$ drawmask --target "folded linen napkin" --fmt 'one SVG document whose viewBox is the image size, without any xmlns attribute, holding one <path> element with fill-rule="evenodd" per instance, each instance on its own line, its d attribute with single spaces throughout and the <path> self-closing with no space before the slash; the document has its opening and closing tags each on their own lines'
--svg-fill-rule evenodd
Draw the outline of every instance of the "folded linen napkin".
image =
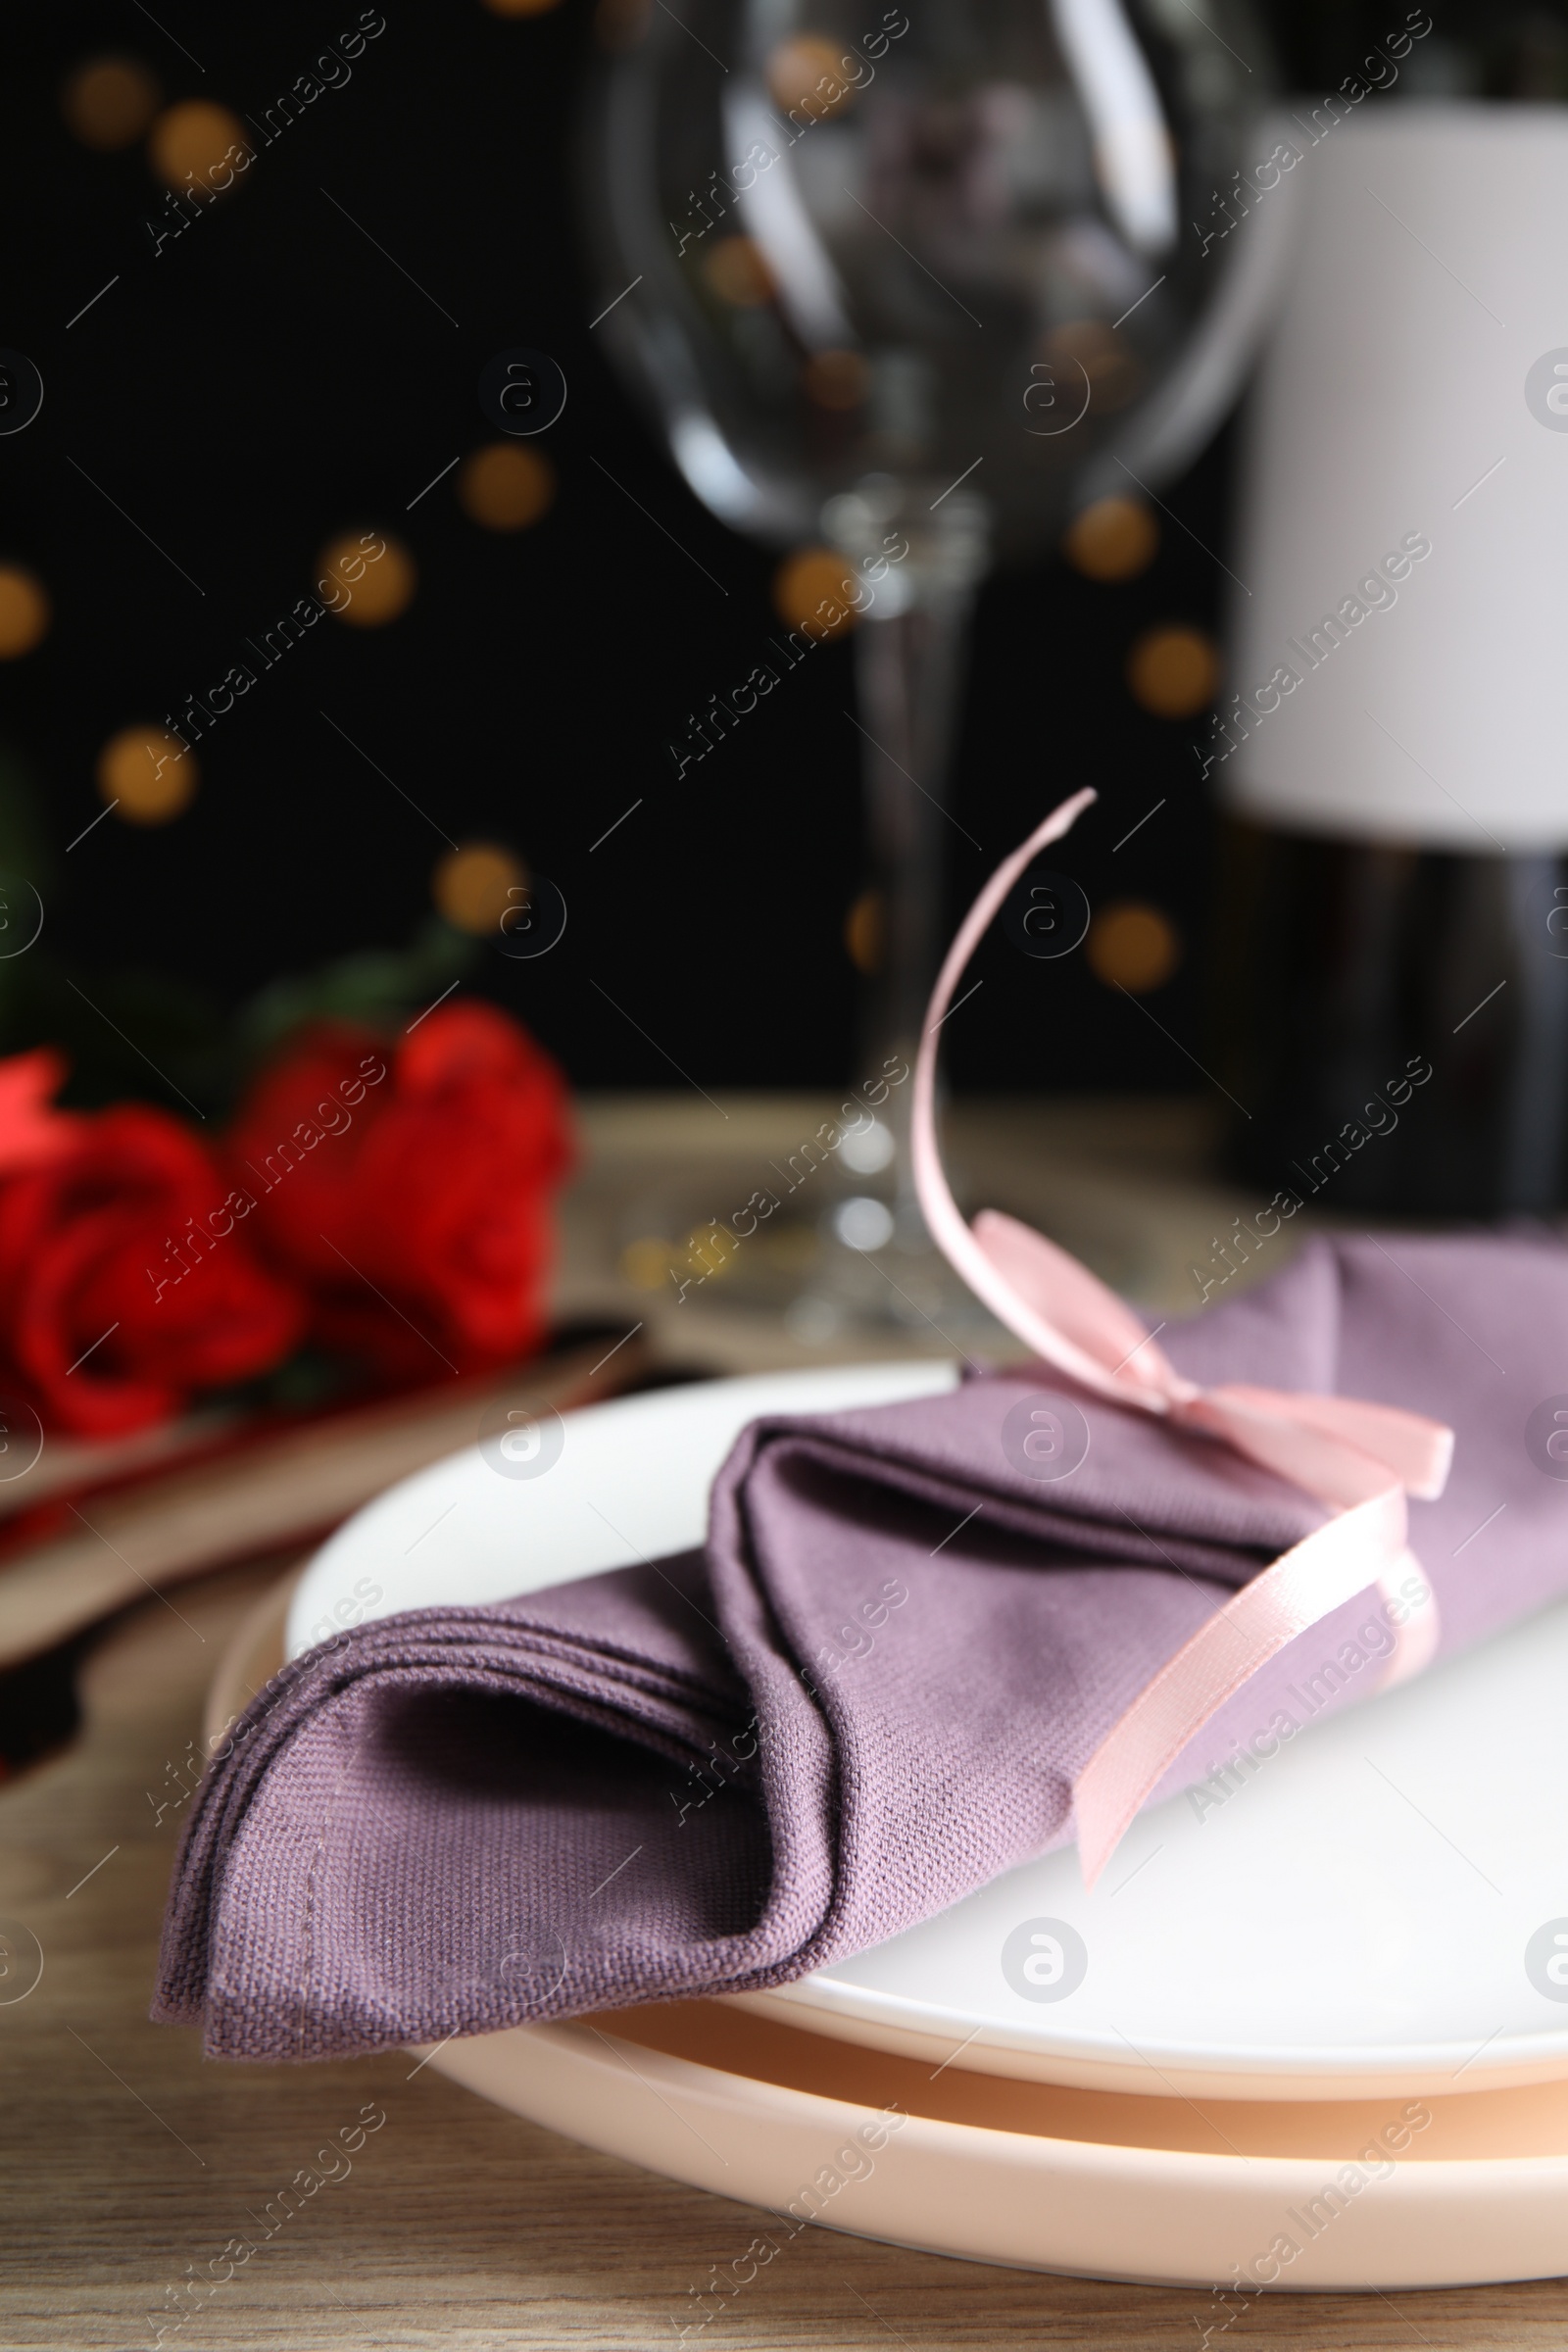
<svg viewBox="0 0 1568 2352">
<path fill-rule="evenodd" d="M 983 1376 L 939 1398 L 753 1425 L 716 1481 L 707 1551 L 610 1573 L 495 1607 L 420 1610 L 363 1627 L 287 1666 L 250 1709 L 194 1800 L 172 1889 L 155 2017 L 204 2024 L 215 2056 L 318 2058 L 649 2000 L 777 1984 L 897 1933 L 1071 1835 L 1073 1784 L 1145 1685 L 1235 1592 L 1330 1517 L 1323 1501 L 1204 1434 L 1028 1366 Z M 1244 1740 L 1370 1690 L 1401 1610 L 1420 1609 L 1423 1574 L 1440 1603 L 1443 1651 L 1452 1652 L 1568 1589 L 1568 1493 L 1526 1418 L 1568 1385 L 1568 1253 L 1547 1240 L 1314 1241 L 1273 1281 L 1162 1337 L 1181 1377 L 1381 1401 L 1453 1425 L 1453 1471 L 1442 1498 L 1409 1502 L 1409 1542 L 1421 1565 L 1392 1601 L 1369 1589 L 1321 1619 L 1230 1697 L 1153 1793 L 1192 1784 Z M 1088 1431 L 1088 1451 L 1067 1476 L 1046 1476 L 1017 1441 L 1019 1405 Z"/>
</svg>

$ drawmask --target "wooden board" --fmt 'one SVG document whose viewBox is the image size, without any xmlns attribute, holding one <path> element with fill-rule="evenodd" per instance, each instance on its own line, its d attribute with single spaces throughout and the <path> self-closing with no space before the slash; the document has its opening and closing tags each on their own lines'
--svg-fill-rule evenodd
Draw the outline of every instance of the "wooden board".
<svg viewBox="0 0 1568 2352">
<path fill-rule="evenodd" d="M 151 2026 L 146 2017 L 162 1906 L 182 1810 L 155 1812 L 179 1785 L 178 1763 L 199 1747 L 204 1697 L 217 1660 L 279 1570 L 233 1569 L 181 1590 L 178 1618 L 156 1600 L 139 1605 L 102 1640 L 83 1671 L 84 1733 L 73 1749 L 0 1790 L 0 1918 L 43 1949 L 43 1974 L 32 1992 L 0 2005 L 0 2346 L 92 2348 L 165 2347 L 486 2352 L 607 2352 L 681 2345 L 707 2352 L 801 2352 L 802 2346 L 1051 2349 L 1091 2344 L 1107 2352 L 1196 2352 L 1276 2346 L 1371 2352 L 1405 2346 L 1557 2352 L 1568 2338 L 1568 2282 L 1429 2294 L 1255 2298 L 1243 2309 L 1202 2293 L 1110 2285 L 989 2269 L 805 2230 L 706 2328 L 690 2325 L 715 2269 L 741 2264 L 759 2225 L 748 2207 L 674 2185 L 517 2121 L 400 2055 L 313 2068 L 218 2067 L 203 2060 L 195 2034 Z M 267 2206 L 306 2168 L 355 2125 L 366 2103 L 386 2122 L 229 2279 L 213 2278 L 229 2240 L 262 2237 Z M 214 2282 L 175 2328 L 170 2292 L 195 2272 Z"/>
</svg>

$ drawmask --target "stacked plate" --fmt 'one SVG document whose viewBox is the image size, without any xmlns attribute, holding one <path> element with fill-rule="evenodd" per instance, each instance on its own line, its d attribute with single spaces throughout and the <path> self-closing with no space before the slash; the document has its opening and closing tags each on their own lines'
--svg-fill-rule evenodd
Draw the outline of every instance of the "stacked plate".
<svg viewBox="0 0 1568 2352">
<path fill-rule="evenodd" d="M 1315 1725 L 1260 1764 L 1142 1816 L 1093 1896 L 1070 1850 L 1011 1873 L 919 1929 L 787 1987 L 449 2042 L 428 2063 L 487 2097 L 600 2148 L 775 2213 L 762 2235 L 774 2244 L 806 2220 L 955 2255 L 1099 2276 L 1242 2289 L 1425 2286 L 1568 2273 L 1568 1849 L 1560 1700 L 1568 1680 L 1568 1604 L 1414 1684 Z M 725 1381 L 511 1425 L 393 1489 L 344 1526 L 305 1571 L 281 1626 L 255 1625 L 227 1668 L 228 1690 L 318 1641 L 344 1594 L 381 1588 L 366 1614 L 493 1599 L 700 1543 L 710 1483 L 740 1428 L 762 1412 L 837 1409 L 948 1388 L 951 1366 L 904 1363 Z"/>
</svg>

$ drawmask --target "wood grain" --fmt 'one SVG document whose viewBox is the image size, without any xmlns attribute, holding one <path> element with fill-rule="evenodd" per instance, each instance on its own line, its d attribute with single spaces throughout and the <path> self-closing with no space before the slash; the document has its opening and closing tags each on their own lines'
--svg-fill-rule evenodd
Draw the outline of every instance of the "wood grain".
<svg viewBox="0 0 1568 2352">
<path fill-rule="evenodd" d="M 120 1621 L 90 1657 L 82 1680 L 86 1729 L 74 1749 L 0 1791 L 0 1915 L 43 1948 L 36 1989 L 0 2007 L 0 2154 L 6 2182 L 0 2251 L 0 2342 L 7 2350 L 152 2347 L 163 2325 L 165 2348 L 432 2352 L 549 2352 L 677 2346 L 712 2266 L 743 2255 L 756 2224 L 750 2209 L 648 2176 L 502 2113 L 401 2056 L 313 2067 L 219 2067 L 202 2059 L 195 2034 L 151 2026 L 146 2017 L 163 1900 L 181 1814 L 154 1815 L 173 1765 L 199 1741 L 204 1698 L 217 1660 L 276 1575 L 276 1566 L 227 1571 L 182 1592 L 183 1622 L 150 1601 Z M 803 2347 L 1114 2347 L 1116 2352 L 1195 2352 L 1225 2316 L 1210 2296 L 972 2266 L 809 2229 L 737 2297 L 730 2313 L 683 2339 L 694 2352 L 798 2352 Z M 1417 2346 L 1557 2352 L 1568 2337 L 1568 2283 L 1423 2294 L 1258 2298 L 1209 2348 L 1296 2347 L 1359 2352 Z M 264 2208 L 368 2101 L 387 2117 L 351 2164 L 246 2264 L 172 2326 L 179 2280 L 210 2267 L 230 2238 L 259 2235 Z"/>
</svg>

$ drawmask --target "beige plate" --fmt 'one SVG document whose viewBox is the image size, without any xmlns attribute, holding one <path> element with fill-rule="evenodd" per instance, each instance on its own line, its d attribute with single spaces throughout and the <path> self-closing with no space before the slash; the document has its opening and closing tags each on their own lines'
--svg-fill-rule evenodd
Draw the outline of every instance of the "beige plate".
<svg viewBox="0 0 1568 2352">
<path fill-rule="evenodd" d="M 1009 2082 L 952 2067 L 934 2079 L 922 2064 L 780 2026 L 719 2003 L 690 2002 L 451 2041 L 430 2056 L 431 2066 L 516 2113 L 657 2172 L 772 2211 L 734 2274 L 737 2286 L 807 2217 L 857 2234 L 988 2262 L 1145 2282 L 1329 2290 L 1427 2287 L 1558 2276 L 1568 2271 L 1568 2084 L 1400 2103 L 1205 2103 Z M 1391 2133 L 1404 2144 L 1397 2160 L 1374 2147 Z"/>
</svg>

